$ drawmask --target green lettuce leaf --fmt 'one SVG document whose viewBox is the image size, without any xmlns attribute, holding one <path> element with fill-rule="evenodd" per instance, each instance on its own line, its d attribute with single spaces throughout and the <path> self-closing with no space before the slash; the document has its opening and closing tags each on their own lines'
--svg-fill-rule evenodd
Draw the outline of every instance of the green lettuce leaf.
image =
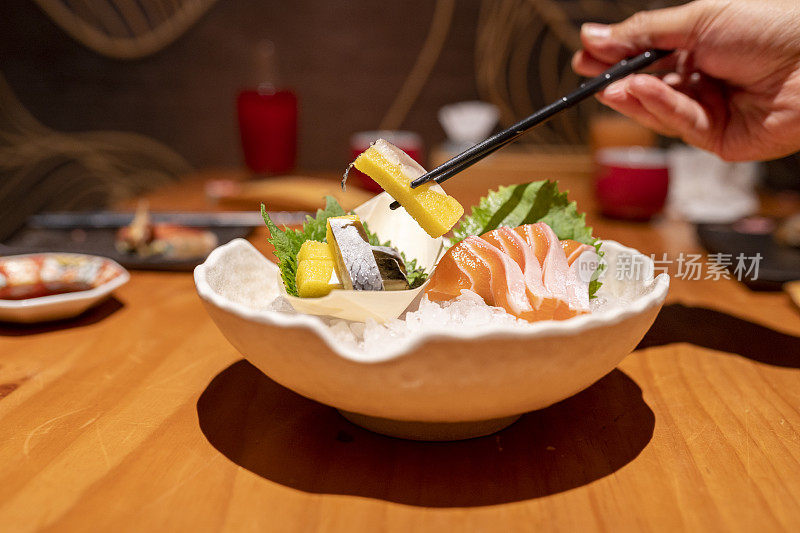
<svg viewBox="0 0 800 533">
<path fill-rule="evenodd" d="M 348 214 L 333 196 L 325 196 L 326 204 L 325 209 L 319 209 L 313 217 L 308 215 L 301 229 L 292 229 L 285 226 L 282 230 L 271 220 L 265 206 L 261 203 L 261 213 L 265 223 L 270 232 L 270 236 L 267 240 L 274 246 L 274 253 L 277 259 L 282 278 L 288 294 L 298 296 L 296 284 L 297 256 L 303 243 L 308 240 L 326 242 L 327 218 L 342 216 Z M 413 288 L 422 284 L 427 277 L 424 269 L 417 267 L 416 260 L 408 260 L 401 251 L 401 255 L 405 263 L 408 280 Z M 377 236 L 369 230 L 366 224 L 364 226 L 370 245 L 379 246 L 391 246 L 390 242 L 380 242 Z"/>
<path fill-rule="evenodd" d="M 592 228 L 586 225 L 585 214 L 577 211 L 576 203 L 568 200 L 567 193 L 558 191 L 557 182 L 547 181 L 538 181 L 501 187 L 488 193 L 472 210 L 470 215 L 464 218 L 454 231 L 449 244 L 454 245 L 470 235 L 481 235 L 502 226 L 514 227 L 539 222 L 546 222 L 561 240 L 570 239 L 594 246 L 601 256 L 598 240 L 592 236 Z M 589 285 L 590 297 L 593 297 L 602 284 L 595 279 Z M 595 275 L 596 278 L 605 266 L 601 265 Z"/>
</svg>

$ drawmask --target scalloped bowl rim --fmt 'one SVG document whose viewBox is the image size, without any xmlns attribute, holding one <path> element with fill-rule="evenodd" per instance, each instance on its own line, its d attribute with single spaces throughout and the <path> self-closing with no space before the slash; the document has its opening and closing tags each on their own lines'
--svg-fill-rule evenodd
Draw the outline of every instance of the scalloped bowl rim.
<svg viewBox="0 0 800 533">
<path fill-rule="evenodd" d="M 479 329 L 461 330 L 434 326 L 422 333 L 413 335 L 397 341 L 393 346 L 377 356 L 370 355 L 366 360 L 364 352 L 342 344 L 321 319 L 313 315 L 291 314 L 265 309 L 255 309 L 233 301 L 215 291 L 207 281 L 206 271 L 217 265 L 228 249 L 245 245 L 261 255 L 264 261 L 277 271 L 277 265 L 265 257 L 248 240 L 235 239 L 211 252 L 205 261 L 194 269 L 194 278 L 199 296 L 211 304 L 246 320 L 281 327 L 303 327 L 317 334 L 334 353 L 349 361 L 363 363 L 382 363 L 414 352 L 422 345 L 431 340 L 468 340 L 500 337 L 526 339 L 541 337 L 574 335 L 589 329 L 611 325 L 643 312 L 650 307 L 661 305 L 666 297 L 669 285 L 669 276 L 663 272 L 653 279 L 651 274 L 641 285 L 650 289 L 647 293 L 637 297 L 623 307 L 615 307 L 606 311 L 598 311 L 564 320 L 547 320 L 524 325 L 497 325 Z M 622 252 L 644 257 L 647 261 L 653 261 L 637 250 L 623 245 L 615 241 L 602 241 L 603 246 L 616 247 Z"/>
</svg>

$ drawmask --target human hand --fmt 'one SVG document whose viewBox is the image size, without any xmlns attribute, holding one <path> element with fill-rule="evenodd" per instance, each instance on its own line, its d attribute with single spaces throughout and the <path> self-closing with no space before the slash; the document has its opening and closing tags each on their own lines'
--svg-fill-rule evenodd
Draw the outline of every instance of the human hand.
<svg viewBox="0 0 800 533">
<path fill-rule="evenodd" d="M 664 135 L 682 138 L 685 142 L 715 153 L 727 160 L 749 160 L 778 158 L 800 150 L 800 4 L 795 0 L 699 0 L 678 7 L 638 13 L 623 22 L 609 26 L 589 23 L 582 26 L 581 35 L 584 48 L 576 53 L 572 62 L 574 71 L 585 76 L 596 76 L 616 62 L 651 48 L 676 49 L 676 53 L 655 66 L 671 72 L 661 77 L 649 74 L 636 74 L 611 84 L 597 96 L 601 102 Z"/>
</svg>

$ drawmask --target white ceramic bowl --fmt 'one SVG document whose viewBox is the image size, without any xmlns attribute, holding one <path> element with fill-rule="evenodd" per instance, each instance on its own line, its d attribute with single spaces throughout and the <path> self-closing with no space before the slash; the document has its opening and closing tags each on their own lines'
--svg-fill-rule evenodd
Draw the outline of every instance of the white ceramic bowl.
<svg viewBox="0 0 800 533">
<path fill-rule="evenodd" d="M 629 255 L 624 264 L 637 264 L 641 276 L 624 279 L 608 275 L 599 296 L 624 303 L 564 321 L 545 321 L 520 327 L 508 326 L 462 331 L 436 330 L 398 341 L 375 355 L 340 345 L 322 318 L 303 314 L 290 314 L 270 309 L 269 303 L 278 293 L 279 269 L 246 241 L 238 239 L 215 250 L 194 272 L 198 292 L 216 325 L 245 358 L 278 383 L 306 397 L 336 407 L 350 420 L 372 430 L 390 435 L 427 440 L 451 440 L 489 434 L 513 422 L 520 414 L 549 406 L 583 390 L 611 371 L 640 341 L 653 322 L 664 301 L 670 280 L 665 273 L 653 279 L 653 262 L 648 257 L 610 240 L 603 244 L 610 273 L 616 273 L 620 257 Z"/>
<path fill-rule="evenodd" d="M 13 300 L 0 299 L 0 321 L 23 323 L 32 323 L 70 318 L 78 315 L 108 298 L 113 291 L 129 281 L 130 276 L 126 269 L 111 259 L 91 255 L 68 253 L 37 253 L 2 257 L 0 263 L 1 270 L 8 269 L 11 264 L 17 281 L 34 282 L 44 285 L 56 285 L 63 281 L 82 281 L 90 286 L 86 289 L 57 294 Z M 0 288 L 6 288 L 9 284 L 14 285 L 15 281 L 0 272 Z"/>
<path fill-rule="evenodd" d="M 449 140 L 457 144 L 470 145 L 476 144 L 487 138 L 499 120 L 500 112 L 496 105 L 481 101 L 465 101 L 447 105 L 439 109 L 438 116 L 439 121 L 446 133 Z"/>
</svg>

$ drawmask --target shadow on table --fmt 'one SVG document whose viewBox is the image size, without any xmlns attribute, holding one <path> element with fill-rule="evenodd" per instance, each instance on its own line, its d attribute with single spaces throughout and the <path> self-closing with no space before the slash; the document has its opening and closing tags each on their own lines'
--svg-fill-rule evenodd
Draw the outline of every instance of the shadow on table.
<svg viewBox="0 0 800 533">
<path fill-rule="evenodd" d="M 100 321 L 111 315 L 121 309 L 125 305 L 113 296 L 100 304 L 87 310 L 76 317 L 60 320 L 39 323 L 25 324 L 20 324 L 0 321 L 0 337 L 7 336 L 24 336 L 91 325 Z"/>
<path fill-rule="evenodd" d="M 352 425 L 331 408 L 299 396 L 271 380 L 243 359 L 217 375 L 199 398 L 197 406 L 200 427 L 211 444 L 234 463 L 276 483 L 311 493 L 354 495 L 425 507 L 458 507 L 490 505 L 532 499 L 582 486 L 615 472 L 634 459 L 651 439 L 656 418 L 642 398 L 641 389 L 625 374 L 617 369 L 588 389 L 556 405 L 523 416 L 517 423 L 495 435 L 458 442 L 436 443 L 413 442 L 381 436 Z"/>
<path fill-rule="evenodd" d="M 682 342 L 720 351 L 737 354 L 753 360 L 771 365 L 794 368 L 800 368 L 800 337 L 792 336 L 740 318 L 708 308 L 686 306 L 679 304 L 671 304 L 663 307 L 651 328 L 636 349 L 640 349 Z"/>
</svg>

